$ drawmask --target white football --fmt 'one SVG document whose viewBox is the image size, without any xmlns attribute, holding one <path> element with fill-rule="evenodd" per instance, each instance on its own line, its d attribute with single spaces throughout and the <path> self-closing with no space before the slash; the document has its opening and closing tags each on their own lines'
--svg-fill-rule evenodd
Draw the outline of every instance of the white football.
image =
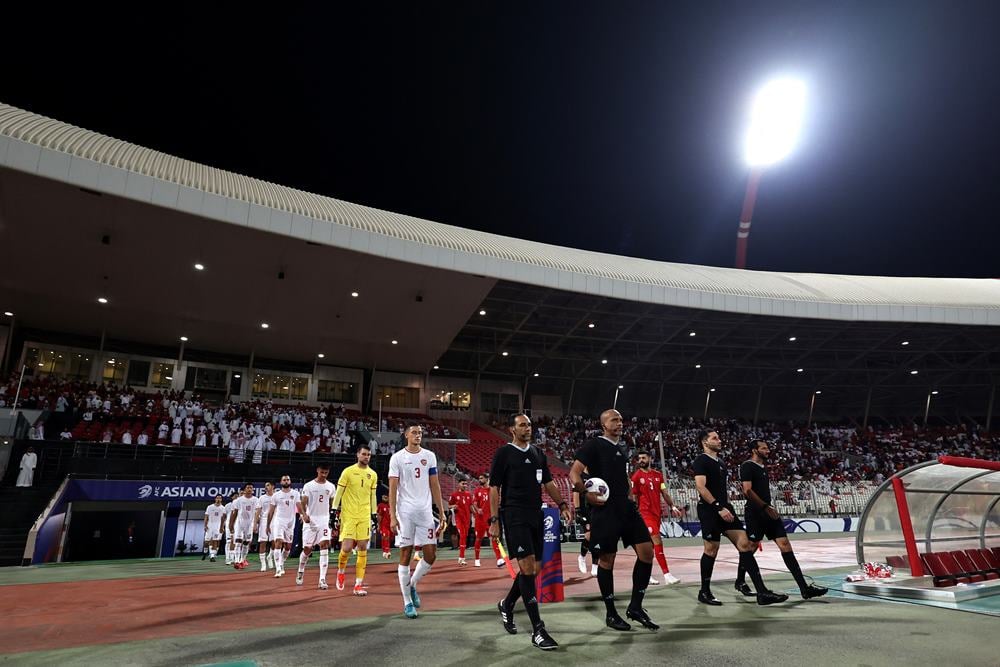
<svg viewBox="0 0 1000 667">
<path fill-rule="evenodd" d="M 586 480 L 584 485 L 586 493 L 594 493 L 603 501 L 607 501 L 610 494 L 610 490 L 608 485 L 602 478 L 592 477 L 590 479 Z"/>
</svg>

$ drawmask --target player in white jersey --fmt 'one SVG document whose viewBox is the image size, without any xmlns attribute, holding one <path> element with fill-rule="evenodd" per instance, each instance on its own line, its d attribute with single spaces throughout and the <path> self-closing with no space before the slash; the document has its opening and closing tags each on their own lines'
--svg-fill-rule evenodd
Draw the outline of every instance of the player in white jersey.
<svg viewBox="0 0 1000 667">
<path fill-rule="evenodd" d="M 234 509 L 233 503 L 238 498 L 239 494 L 234 492 L 230 496 L 230 500 L 225 506 L 226 514 L 224 519 L 226 559 L 226 565 L 233 565 L 236 554 L 236 550 L 233 533 L 230 527 L 230 519 L 233 515 Z"/>
<path fill-rule="evenodd" d="M 256 506 L 256 499 L 254 495 L 254 486 L 251 482 L 244 486 L 243 494 L 233 502 L 233 512 L 230 517 L 230 529 L 233 533 L 236 546 L 236 556 L 233 564 L 235 569 L 243 569 L 248 566 L 246 559 L 253 537 Z"/>
<path fill-rule="evenodd" d="M 222 495 L 217 495 L 213 505 L 208 506 L 205 513 L 204 524 L 205 538 L 209 545 L 210 562 L 215 562 L 220 540 L 223 539 L 224 530 L 223 526 L 227 515 Z"/>
<path fill-rule="evenodd" d="M 320 549 L 320 572 L 319 589 L 327 590 L 326 576 L 329 562 L 329 551 L 331 534 L 330 523 L 331 504 L 336 490 L 335 484 L 328 481 L 329 465 L 321 462 L 317 467 L 317 478 L 304 484 L 300 497 L 300 511 L 303 522 L 303 550 L 300 556 L 296 585 L 302 585 L 306 566 L 313 548 L 318 544 Z"/>
<path fill-rule="evenodd" d="M 272 495 L 270 507 L 267 517 L 273 549 L 272 554 L 275 566 L 275 578 L 279 578 L 284 575 L 284 563 L 291 548 L 295 530 L 295 519 L 300 498 L 299 493 L 291 488 L 291 481 L 289 475 L 285 475 L 280 479 L 281 489 Z"/>
<path fill-rule="evenodd" d="M 256 499 L 255 516 L 254 522 L 256 529 L 259 548 L 259 557 L 261 564 L 261 572 L 265 572 L 268 567 L 268 560 L 272 568 L 276 567 L 272 558 L 271 560 L 270 552 L 267 546 L 272 538 L 269 533 L 268 520 L 268 516 L 275 485 L 269 481 L 265 483 L 265 494 L 260 496 Z"/>
<path fill-rule="evenodd" d="M 438 478 L 436 456 L 432 451 L 421 448 L 422 428 L 419 424 L 408 424 L 404 431 L 407 446 L 391 456 L 389 468 L 389 501 L 392 531 L 396 533 L 396 545 L 400 547 L 400 559 L 398 567 L 398 575 L 404 602 L 404 614 L 409 618 L 416 618 L 421 602 L 416 590 L 417 583 L 431 568 L 436 559 L 436 547 L 438 538 L 447 526 L 446 516 Z M 423 557 L 411 574 L 410 559 L 415 546 L 422 547 Z M 440 523 L 436 528 L 432 510 L 432 501 L 438 508 Z"/>
</svg>

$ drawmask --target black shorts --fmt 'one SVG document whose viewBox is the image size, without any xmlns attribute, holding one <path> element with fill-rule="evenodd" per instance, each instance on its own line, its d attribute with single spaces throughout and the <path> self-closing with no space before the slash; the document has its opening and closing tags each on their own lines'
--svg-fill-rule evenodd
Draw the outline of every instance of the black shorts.
<svg viewBox="0 0 1000 667">
<path fill-rule="evenodd" d="M 784 537 L 788 537 L 782 519 L 771 519 L 766 513 L 747 510 L 745 514 L 746 529 L 749 539 L 753 541 L 758 542 L 766 538 L 773 541 L 777 538 Z"/>
<path fill-rule="evenodd" d="M 742 522 L 737 518 L 734 510 L 731 505 L 725 504 L 722 506 L 727 509 L 733 514 L 734 519 L 731 523 L 723 520 L 719 513 L 720 509 L 714 506 L 700 503 L 697 506 L 697 512 L 699 520 L 701 524 L 701 533 L 703 540 L 714 542 L 719 542 L 723 533 L 732 530 L 745 530 Z"/>
<path fill-rule="evenodd" d="M 599 507 L 594 506 L 589 508 L 588 518 L 590 522 L 590 549 L 596 553 L 617 553 L 619 539 L 625 547 L 651 542 L 649 532 L 641 516 L 633 503 L 630 502 L 626 505 L 606 505 Z"/>
<path fill-rule="evenodd" d="M 512 559 L 520 559 L 534 554 L 537 560 L 541 559 L 543 552 L 543 526 L 542 515 L 539 510 L 523 510 L 513 509 L 501 512 L 501 525 L 508 555 Z"/>
</svg>

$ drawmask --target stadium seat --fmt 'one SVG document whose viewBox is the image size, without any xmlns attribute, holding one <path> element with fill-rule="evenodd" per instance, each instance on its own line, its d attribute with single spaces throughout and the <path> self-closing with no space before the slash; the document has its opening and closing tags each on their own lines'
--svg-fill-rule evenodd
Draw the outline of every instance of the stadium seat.
<svg viewBox="0 0 1000 667">
<path fill-rule="evenodd" d="M 969 571 L 956 557 L 955 553 L 960 553 L 964 556 L 964 552 L 943 552 L 939 554 L 940 560 L 950 574 L 954 575 L 960 583 L 977 583 L 985 580 L 984 576 Z"/>
<path fill-rule="evenodd" d="M 965 553 L 977 570 L 979 572 L 985 576 L 987 580 L 991 580 L 1000 579 L 1000 570 L 991 566 L 991 565 L 979 549 L 968 549 Z"/>
<path fill-rule="evenodd" d="M 886 560 L 888 565 L 894 568 L 907 568 L 908 566 L 904 556 L 888 556 Z"/>
<path fill-rule="evenodd" d="M 943 587 L 952 586 L 961 581 L 947 571 L 948 570 L 940 559 L 939 554 L 931 553 L 921 554 L 921 559 L 926 569 L 933 577 L 933 582 L 936 587 Z M 969 583 L 966 579 L 963 583 Z"/>
<path fill-rule="evenodd" d="M 993 551 L 984 548 L 979 550 L 982 555 L 991 568 L 996 570 L 1000 573 L 1000 558 Z"/>
</svg>

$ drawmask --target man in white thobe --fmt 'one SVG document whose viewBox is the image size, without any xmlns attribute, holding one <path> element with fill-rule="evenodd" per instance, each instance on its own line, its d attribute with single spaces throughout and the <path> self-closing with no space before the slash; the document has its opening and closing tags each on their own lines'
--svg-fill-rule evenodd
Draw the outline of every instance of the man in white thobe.
<svg viewBox="0 0 1000 667">
<path fill-rule="evenodd" d="M 16 483 L 16 487 L 30 487 L 33 483 L 34 470 L 37 465 L 37 455 L 34 451 L 33 447 L 29 447 L 22 457 L 20 464 L 20 471 Z"/>
</svg>

